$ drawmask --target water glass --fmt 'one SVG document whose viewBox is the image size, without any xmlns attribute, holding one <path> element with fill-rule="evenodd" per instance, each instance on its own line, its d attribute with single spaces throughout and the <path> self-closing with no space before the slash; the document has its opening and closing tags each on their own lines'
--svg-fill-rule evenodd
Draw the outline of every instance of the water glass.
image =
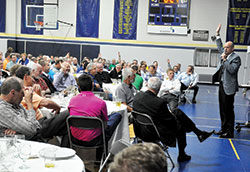
<svg viewBox="0 0 250 172">
<path fill-rule="evenodd" d="M 54 168 L 55 166 L 56 154 L 57 148 L 53 147 L 47 147 L 49 148 L 45 148 L 41 150 L 39 154 L 40 154 L 40 155 L 44 160 L 44 164 L 46 168 Z"/>
<path fill-rule="evenodd" d="M 30 157 L 31 153 L 31 145 L 27 143 L 20 143 L 19 148 L 18 146 L 18 150 L 19 158 L 21 158 L 23 162 L 22 164 L 23 165 L 18 168 L 20 169 L 28 169 L 29 167 L 25 164 L 26 160 Z"/>
</svg>

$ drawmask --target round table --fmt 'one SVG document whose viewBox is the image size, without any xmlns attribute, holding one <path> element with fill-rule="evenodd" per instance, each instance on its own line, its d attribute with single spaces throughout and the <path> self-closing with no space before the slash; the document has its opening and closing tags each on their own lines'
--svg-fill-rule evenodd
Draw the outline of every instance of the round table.
<svg viewBox="0 0 250 172">
<path fill-rule="evenodd" d="M 22 140 L 18 140 L 16 144 L 16 148 L 17 147 L 22 143 L 26 143 L 31 145 L 31 153 L 30 158 L 24 163 L 30 168 L 23 170 L 18 168 L 22 165 L 23 162 L 18 156 L 14 158 L 9 160 L 5 160 L 6 162 L 10 161 L 14 162 L 15 166 L 14 168 L 14 172 L 46 172 L 50 171 L 57 172 L 70 172 L 68 171 L 77 172 L 84 172 L 85 170 L 83 161 L 76 155 L 70 158 L 61 159 L 59 160 L 55 160 L 54 165 L 55 163 L 55 167 L 51 168 L 46 168 L 45 166 L 44 159 L 40 157 L 39 156 L 39 151 L 44 148 L 50 147 L 54 147 L 57 149 L 61 149 L 63 148 L 54 145 L 38 142 Z"/>
</svg>

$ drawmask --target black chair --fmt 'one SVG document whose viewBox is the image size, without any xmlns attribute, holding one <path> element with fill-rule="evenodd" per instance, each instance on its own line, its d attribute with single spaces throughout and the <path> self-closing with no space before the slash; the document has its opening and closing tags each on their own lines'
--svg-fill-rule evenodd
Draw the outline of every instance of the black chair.
<svg viewBox="0 0 250 172">
<path fill-rule="evenodd" d="M 70 115 L 67 119 L 66 121 L 68 133 L 70 146 L 73 150 L 74 148 L 85 149 L 92 149 L 103 148 L 103 151 L 100 166 L 102 165 L 104 159 L 106 158 L 107 152 L 106 140 L 105 135 L 104 124 L 102 120 L 96 117 L 84 116 L 78 116 Z M 75 128 L 88 130 L 100 128 L 102 131 L 102 140 L 103 138 L 102 144 L 93 146 L 85 146 L 79 145 L 73 142 L 72 139 L 72 135 L 70 127 L 75 127 Z"/>
<path fill-rule="evenodd" d="M 101 172 L 102 171 L 104 167 L 107 163 L 111 155 L 115 155 L 124 149 L 130 146 L 131 144 L 125 141 L 120 139 L 120 140 L 117 141 L 112 145 L 109 153 L 102 165 L 102 167 L 101 165 L 98 172 Z"/>
<path fill-rule="evenodd" d="M 156 126 L 153 121 L 149 115 L 134 111 L 132 111 L 133 121 L 134 126 L 134 130 L 136 137 L 137 137 L 143 141 L 148 142 L 153 142 L 159 145 L 163 150 L 166 154 L 167 158 L 169 158 L 171 162 L 172 166 L 172 170 L 175 166 L 175 165 L 168 151 L 168 146 L 164 144 L 161 140 L 161 137 L 159 132 Z M 139 127 L 143 127 L 144 129 L 142 132 Z M 152 134 L 153 131 L 156 134 Z M 149 132 L 151 133 L 147 133 L 147 131 Z"/>
</svg>

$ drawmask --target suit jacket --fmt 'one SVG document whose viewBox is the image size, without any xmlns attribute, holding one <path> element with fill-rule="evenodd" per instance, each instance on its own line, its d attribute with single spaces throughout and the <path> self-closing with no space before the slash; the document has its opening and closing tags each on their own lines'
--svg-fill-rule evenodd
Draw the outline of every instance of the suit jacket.
<svg viewBox="0 0 250 172">
<path fill-rule="evenodd" d="M 213 76 L 213 83 L 221 81 L 222 78 L 223 81 L 223 87 L 226 94 L 229 95 L 235 94 L 238 89 L 238 71 L 240 67 L 241 63 L 241 58 L 235 53 L 233 52 L 228 56 L 226 61 L 220 60 L 215 73 Z M 224 50 L 221 39 L 220 38 L 216 40 L 217 47 L 220 53 L 223 53 Z M 219 74 L 221 66 L 223 66 L 223 72 L 220 79 L 219 77 Z"/>
<path fill-rule="evenodd" d="M 162 138 L 161 138 L 164 142 L 165 143 L 170 146 L 176 146 L 176 137 L 177 125 L 175 116 L 170 113 L 167 106 L 166 102 L 160 98 L 150 91 L 145 91 L 147 92 L 141 92 L 135 95 L 133 103 L 133 110 L 137 111 L 138 112 L 144 113 L 150 116 L 154 122 L 157 127 L 160 134 Z M 152 133 L 149 128 L 141 128 L 137 126 L 133 126 L 136 128 L 134 129 L 139 129 L 142 134 L 145 134 L 149 142 L 152 137 L 153 140 L 154 136 L 150 133 Z"/>
<path fill-rule="evenodd" d="M 57 91 L 50 79 L 45 75 L 43 74 L 40 75 L 41 77 L 46 83 L 52 94 L 53 93 Z"/>
<path fill-rule="evenodd" d="M 104 71 L 101 73 L 96 72 L 98 73 L 95 75 L 96 80 L 98 81 L 102 88 L 102 83 L 112 83 L 112 81 L 110 77 L 108 72 Z"/>
</svg>

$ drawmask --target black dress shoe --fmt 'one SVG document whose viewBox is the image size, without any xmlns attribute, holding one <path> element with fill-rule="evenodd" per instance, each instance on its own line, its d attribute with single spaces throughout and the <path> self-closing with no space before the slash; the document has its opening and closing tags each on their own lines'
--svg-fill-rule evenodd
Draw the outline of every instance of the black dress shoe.
<svg viewBox="0 0 250 172">
<path fill-rule="evenodd" d="M 182 162 L 189 161 L 191 160 L 191 156 L 187 155 L 188 154 L 182 154 L 184 155 L 179 155 L 177 159 L 178 162 Z"/>
<path fill-rule="evenodd" d="M 193 104 L 196 104 L 197 102 L 194 98 L 192 101 Z"/>
<path fill-rule="evenodd" d="M 199 141 L 202 142 L 204 141 L 209 137 L 216 131 L 214 130 L 210 132 L 205 132 L 205 131 L 200 135 L 198 137 Z"/>
<path fill-rule="evenodd" d="M 220 131 L 216 132 L 214 132 L 214 134 L 219 135 L 226 133 L 226 131 L 224 131 L 221 129 Z"/>
<path fill-rule="evenodd" d="M 226 132 L 226 133 L 220 135 L 220 138 L 234 138 L 234 134 L 230 132 Z"/>
</svg>

